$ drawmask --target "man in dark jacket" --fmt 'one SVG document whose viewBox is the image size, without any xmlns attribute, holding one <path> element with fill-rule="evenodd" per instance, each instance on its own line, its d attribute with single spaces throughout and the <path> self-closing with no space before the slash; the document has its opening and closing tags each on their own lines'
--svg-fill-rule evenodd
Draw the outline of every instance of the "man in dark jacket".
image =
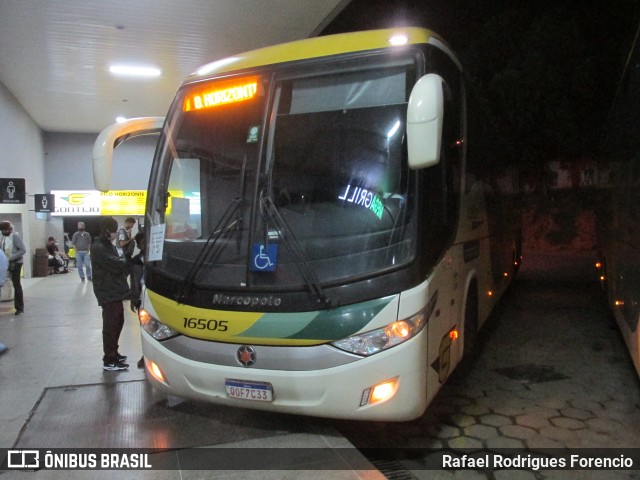
<svg viewBox="0 0 640 480">
<path fill-rule="evenodd" d="M 118 228 L 118 222 L 111 217 L 106 217 L 100 220 L 100 234 L 95 238 L 91 248 L 91 259 L 93 270 L 93 290 L 99 304 L 102 308 L 103 328 L 103 369 L 109 371 L 126 370 L 129 365 L 124 362 L 127 357 L 118 353 L 118 342 L 124 323 L 124 314 L 123 301 L 130 298 L 130 292 L 126 277 L 128 267 L 126 258 L 120 258 L 116 249 L 112 242 L 116 239 Z"/>
</svg>

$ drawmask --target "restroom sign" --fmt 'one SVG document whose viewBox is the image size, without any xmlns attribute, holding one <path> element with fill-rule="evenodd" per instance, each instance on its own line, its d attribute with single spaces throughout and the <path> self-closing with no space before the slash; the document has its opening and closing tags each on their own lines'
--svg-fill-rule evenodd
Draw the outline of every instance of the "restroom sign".
<svg viewBox="0 0 640 480">
<path fill-rule="evenodd" d="M 52 194 L 34 194 L 35 202 L 35 211 L 39 213 L 52 213 L 55 209 L 55 196 Z"/>
<path fill-rule="evenodd" d="M 26 204 L 25 178 L 0 178 L 0 203 L 7 204 Z"/>
</svg>

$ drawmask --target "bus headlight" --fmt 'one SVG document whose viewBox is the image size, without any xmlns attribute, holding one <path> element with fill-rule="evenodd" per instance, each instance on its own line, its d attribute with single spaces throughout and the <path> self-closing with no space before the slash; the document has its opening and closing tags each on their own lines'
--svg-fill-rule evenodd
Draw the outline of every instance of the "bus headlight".
<svg viewBox="0 0 640 480">
<path fill-rule="evenodd" d="M 162 340 L 179 335 L 179 332 L 162 323 L 153 317 L 144 309 L 140 308 L 138 312 L 139 321 L 143 329 L 152 336 L 155 340 Z"/>
<path fill-rule="evenodd" d="M 364 356 L 370 356 L 402 343 L 417 335 L 422 329 L 426 323 L 426 317 L 424 311 L 407 319 L 398 321 L 376 330 L 353 336 L 333 342 L 332 345 L 340 349 L 356 354 Z"/>
</svg>

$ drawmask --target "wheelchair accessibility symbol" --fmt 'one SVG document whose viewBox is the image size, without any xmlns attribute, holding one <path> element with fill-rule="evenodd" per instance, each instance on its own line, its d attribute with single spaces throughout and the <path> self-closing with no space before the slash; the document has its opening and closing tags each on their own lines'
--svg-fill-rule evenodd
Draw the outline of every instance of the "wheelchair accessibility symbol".
<svg viewBox="0 0 640 480">
<path fill-rule="evenodd" d="M 270 272 L 276 270 L 278 246 L 277 244 L 270 244 L 266 245 L 262 244 L 254 244 L 252 247 L 252 256 L 251 271 L 266 271 Z"/>
</svg>

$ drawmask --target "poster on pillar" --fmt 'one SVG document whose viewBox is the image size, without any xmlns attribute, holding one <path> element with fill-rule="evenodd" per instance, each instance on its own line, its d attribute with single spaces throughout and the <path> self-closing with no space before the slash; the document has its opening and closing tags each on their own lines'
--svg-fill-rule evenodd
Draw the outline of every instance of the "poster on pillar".
<svg viewBox="0 0 640 480">
<path fill-rule="evenodd" d="M 5 204 L 25 204 L 26 200 L 25 179 L 23 178 L 0 178 L 0 203 Z"/>
</svg>

